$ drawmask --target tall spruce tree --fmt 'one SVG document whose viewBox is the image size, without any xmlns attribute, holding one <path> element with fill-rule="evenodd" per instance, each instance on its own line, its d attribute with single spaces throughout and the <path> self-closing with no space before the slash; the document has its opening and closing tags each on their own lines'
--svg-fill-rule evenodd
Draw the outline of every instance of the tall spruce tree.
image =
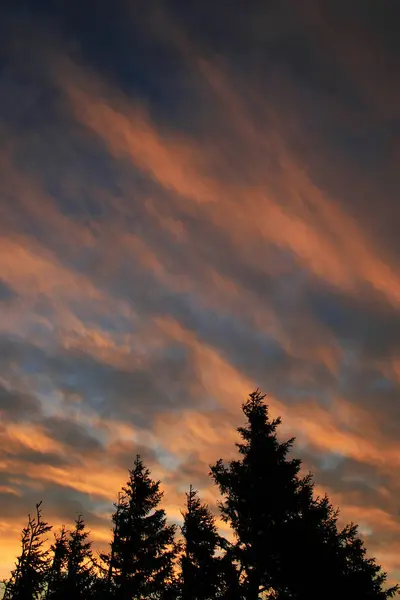
<svg viewBox="0 0 400 600">
<path fill-rule="evenodd" d="M 112 597 L 118 600 L 147 599 L 162 599 L 173 595 L 174 583 L 173 573 L 176 550 L 174 538 L 176 529 L 175 525 L 167 525 L 165 509 L 158 508 L 164 493 L 160 491 L 160 482 L 152 480 L 149 472 L 138 455 L 133 468 L 129 473 L 129 480 L 123 489 L 117 509 L 113 516 L 114 526 L 114 535 L 111 546 L 111 552 L 108 558 L 108 579 Z"/>
<path fill-rule="evenodd" d="M 235 556 L 240 564 L 242 593 L 247 600 L 257 600 L 262 591 L 269 592 L 275 590 L 281 567 L 277 547 L 288 542 L 281 538 L 285 521 L 291 517 L 297 509 L 296 496 L 302 483 L 297 477 L 300 467 L 300 461 L 295 459 L 289 460 L 287 456 L 293 442 L 279 443 L 275 435 L 280 419 L 269 421 L 267 406 L 263 403 L 264 397 L 258 390 L 251 394 L 248 400 L 242 407 L 249 425 L 238 429 L 243 441 L 237 444 L 241 459 L 231 461 L 226 468 L 221 458 L 211 469 L 211 473 L 224 498 L 221 507 L 222 518 L 231 526 L 236 536 Z"/>
<path fill-rule="evenodd" d="M 215 556 L 221 546 L 221 539 L 218 533 L 214 517 L 208 508 L 206 504 L 202 503 L 196 490 L 191 487 L 186 495 L 187 500 L 185 510 L 183 514 L 184 521 L 182 531 L 184 541 L 183 552 L 181 559 L 182 595 L 183 600 L 208 600 L 220 597 L 222 585 L 222 578 L 221 559 Z"/>
<path fill-rule="evenodd" d="M 394 595 L 397 589 L 383 590 L 385 576 L 375 562 L 365 557 L 365 548 L 351 525 L 340 532 L 337 528 L 337 515 L 327 498 L 314 498 L 312 476 L 299 477 L 301 461 L 287 456 L 295 439 L 280 443 L 275 435 L 281 419 L 270 420 L 264 397 L 257 389 L 242 406 L 248 425 L 237 429 L 243 441 L 237 444 L 241 458 L 231 461 L 226 467 L 221 459 L 211 468 L 211 474 L 223 496 L 221 507 L 222 518 L 232 527 L 236 537 L 233 555 L 240 565 L 242 597 L 248 600 L 257 600 L 263 593 L 282 600 L 356 599 L 382 600 Z"/>
<path fill-rule="evenodd" d="M 6 583 L 6 589 L 4 597 L 7 600 L 35 600 L 41 597 L 46 587 L 48 571 L 50 562 L 49 555 L 49 551 L 44 548 L 44 545 L 47 540 L 45 536 L 53 528 L 42 518 L 41 501 L 36 506 L 36 514 L 33 516 L 29 513 L 27 526 L 23 528 L 21 536 L 21 544 L 22 548 L 21 553 L 17 560 L 15 568 L 12 572 L 10 580 Z"/>
</svg>

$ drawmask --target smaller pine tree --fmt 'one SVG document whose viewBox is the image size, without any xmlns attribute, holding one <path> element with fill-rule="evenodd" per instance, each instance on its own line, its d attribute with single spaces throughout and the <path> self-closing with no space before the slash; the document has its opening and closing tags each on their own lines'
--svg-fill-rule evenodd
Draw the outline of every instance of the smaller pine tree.
<svg viewBox="0 0 400 600">
<path fill-rule="evenodd" d="M 221 560 L 215 555 L 221 546 L 221 539 L 218 533 L 214 517 L 206 504 L 202 503 L 196 490 L 191 486 L 187 495 L 186 508 L 183 514 L 184 522 L 182 528 L 184 543 L 183 554 L 181 558 L 182 596 L 183 600 L 207 600 L 217 598 L 221 587 Z"/>
<path fill-rule="evenodd" d="M 69 532 L 63 527 L 57 536 L 51 548 L 53 559 L 49 572 L 46 600 L 68 600 L 72 597 L 78 599 L 86 599 L 94 595 L 96 579 L 95 565 L 91 549 L 91 543 L 88 538 L 89 533 L 85 528 L 85 524 L 82 515 L 79 515 L 75 522 L 75 527 Z"/>
<path fill-rule="evenodd" d="M 384 587 L 387 579 L 387 575 L 376 562 L 375 558 L 367 558 L 367 552 L 363 542 L 358 533 L 358 526 L 352 523 L 345 526 L 338 534 L 338 541 L 340 550 L 339 555 L 342 561 L 342 568 L 344 585 L 347 591 L 349 600 L 355 597 L 365 598 L 369 600 L 386 600 L 393 597 L 399 593 L 399 586 L 397 585 L 387 588 Z"/>
<path fill-rule="evenodd" d="M 17 560 L 15 568 L 12 572 L 10 580 L 6 583 L 6 589 L 4 597 L 7 600 L 35 600 L 41 598 L 46 587 L 46 583 L 50 562 L 49 551 L 44 549 L 44 545 L 47 540 L 46 535 L 52 528 L 47 522 L 43 520 L 41 508 L 42 501 L 36 505 L 36 514 L 33 516 L 29 513 L 27 526 L 23 528 L 21 536 L 21 544 L 22 548 L 21 553 Z"/>
<path fill-rule="evenodd" d="M 79 515 L 76 520 L 74 529 L 70 533 L 67 544 L 68 552 L 66 586 L 67 598 L 86 599 L 91 595 L 96 578 L 94 560 L 91 548 L 92 543 L 89 539 L 90 534 L 86 529 L 82 515 Z"/>
<path fill-rule="evenodd" d="M 220 570 L 220 583 L 219 598 L 222 600 L 242 600 L 244 597 L 243 593 L 244 593 L 243 587 L 241 584 L 241 576 L 240 565 L 236 555 L 236 549 L 235 545 L 230 543 L 226 540 L 222 540 L 222 545 L 224 552 L 220 558 L 220 562 L 219 566 Z"/>
<path fill-rule="evenodd" d="M 291 543 L 279 548 L 282 559 L 282 564 L 287 566 L 281 570 L 280 591 L 294 591 L 299 599 L 318 600 L 321 596 L 321 588 L 316 585 L 310 586 L 310 565 L 324 583 L 323 596 L 326 600 L 335 600 L 339 597 L 348 600 L 359 598 L 371 600 L 386 600 L 394 596 L 398 590 L 397 586 L 385 589 L 386 575 L 372 558 L 367 558 L 364 543 L 358 535 L 357 525 L 346 525 L 342 530 L 338 529 L 338 520 L 339 510 L 333 507 L 327 495 L 321 497 L 312 497 L 313 484 L 309 475 L 307 489 L 302 490 L 301 507 L 296 517 L 287 522 L 282 538 L 286 540 L 290 539 Z"/>
<path fill-rule="evenodd" d="M 158 507 L 164 494 L 160 490 L 160 482 L 151 480 L 149 471 L 138 456 L 135 462 L 134 469 L 129 472 L 129 479 L 122 491 L 117 509 L 113 516 L 114 528 L 114 535 L 111 546 L 111 554 L 107 557 L 103 557 L 108 565 L 108 588 L 113 598 L 118 600 L 147 599 L 156 599 L 170 597 L 174 588 L 174 560 L 177 549 L 174 539 L 176 527 L 167 523 L 165 510 Z"/>
<path fill-rule="evenodd" d="M 63 525 L 59 533 L 55 533 L 55 540 L 50 549 L 52 556 L 52 560 L 48 575 L 48 580 L 46 596 L 46 600 L 57 600 L 62 597 L 63 591 L 65 585 L 66 571 L 66 567 L 68 555 L 67 536 L 67 530 Z"/>
</svg>

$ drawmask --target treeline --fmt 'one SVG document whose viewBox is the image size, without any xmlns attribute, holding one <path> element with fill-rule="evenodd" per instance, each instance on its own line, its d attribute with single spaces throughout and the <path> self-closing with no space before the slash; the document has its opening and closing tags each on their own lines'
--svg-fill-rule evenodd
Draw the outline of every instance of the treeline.
<svg viewBox="0 0 400 600">
<path fill-rule="evenodd" d="M 314 495 L 312 475 L 300 476 L 301 461 L 288 456 L 295 439 L 280 443 L 275 435 L 281 419 L 271 420 L 262 394 L 257 389 L 242 406 L 247 423 L 239 429 L 238 458 L 226 464 L 220 459 L 211 467 L 210 476 L 221 492 L 220 514 L 235 534 L 231 542 L 220 535 L 213 515 L 191 486 L 188 492 L 179 536 L 176 525 L 168 524 L 165 511 L 160 506 L 164 493 L 138 456 L 112 516 L 112 538 L 108 553 L 94 556 L 84 521 L 78 517 L 72 530 L 61 529 L 49 550 L 45 549 L 45 540 L 52 528 L 43 520 L 40 503 L 22 531 L 22 550 L 6 587 L 6 600 L 80 600 L 143 600 L 147 599 L 178 600 L 256 600 L 260 598 L 279 600 L 384 600 L 398 593 L 398 587 L 385 588 L 386 575 L 372 558 L 368 558 L 356 525 L 351 524 L 340 529 L 337 522 L 338 514 L 327 498 Z"/>
</svg>

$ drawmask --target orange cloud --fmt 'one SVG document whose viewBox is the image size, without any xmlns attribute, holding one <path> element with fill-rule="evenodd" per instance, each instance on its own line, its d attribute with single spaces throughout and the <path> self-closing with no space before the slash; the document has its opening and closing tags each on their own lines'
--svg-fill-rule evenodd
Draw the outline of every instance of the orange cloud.
<svg viewBox="0 0 400 600">
<path fill-rule="evenodd" d="M 186 203 L 185 210 L 200 211 L 227 233 L 243 248 L 243 242 L 258 238 L 290 250 L 316 276 L 350 293 L 358 293 L 359 285 L 366 280 L 397 307 L 400 301 L 400 281 L 395 270 L 372 252 L 370 241 L 360 232 L 352 219 L 341 211 L 317 188 L 303 170 L 296 164 L 282 141 L 279 130 L 270 132 L 266 138 L 254 133 L 251 118 L 241 102 L 234 108 L 232 125 L 237 128 L 245 148 L 254 143 L 259 146 L 259 164 L 246 165 L 243 152 L 243 171 L 253 177 L 239 186 L 231 186 L 218 180 L 218 174 L 212 175 L 210 160 L 214 159 L 218 145 L 202 147 L 175 134 L 162 134 L 150 120 L 143 108 L 131 104 L 120 95 L 113 94 L 97 82 L 83 82 L 84 74 L 75 68 L 69 68 L 70 75 L 62 85 L 77 118 L 107 142 L 110 149 L 117 158 L 127 157 L 137 166 L 146 171 L 161 185 L 195 204 L 195 209 Z M 227 106 L 227 114 L 231 115 L 236 98 L 222 74 L 212 77 L 213 85 L 218 80 L 217 91 Z M 268 169 L 261 186 L 259 178 L 272 151 L 277 155 L 279 175 Z M 268 177 L 280 187 L 280 199 L 271 194 L 271 185 L 267 185 Z M 224 169 L 230 169 L 229 164 L 224 164 Z"/>
</svg>

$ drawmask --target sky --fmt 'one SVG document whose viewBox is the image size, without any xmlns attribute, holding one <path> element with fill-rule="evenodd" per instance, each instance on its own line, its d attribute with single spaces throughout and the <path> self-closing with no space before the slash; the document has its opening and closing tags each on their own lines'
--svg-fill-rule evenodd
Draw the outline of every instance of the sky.
<svg viewBox="0 0 400 600">
<path fill-rule="evenodd" d="M 304 470 L 314 472 L 317 493 L 328 493 L 343 522 L 357 521 L 368 549 L 394 580 L 400 577 L 400 207 L 400 88 L 398 74 L 400 4 L 395 0 L 263 0 L 211 2 L 207 0 L 2 1 L 0 19 L 0 578 L 7 575 L 19 550 L 19 533 L 36 501 L 43 500 L 44 517 L 57 527 L 83 512 L 97 549 L 109 542 L 112 505 L 138 452 L 164 485 L 164 505 L 171 520 L 177 521 L 190 483 L 215 510 L 219 496 L 208 475 L 210 463 L 234 456 L 235 428 L 243 423 L 240 405 L 257 386 L 267 394 L 271 416 L 282 416 L 281 439 L 296 435 L 295 454 L 303 459 Z"/>
</svg>

